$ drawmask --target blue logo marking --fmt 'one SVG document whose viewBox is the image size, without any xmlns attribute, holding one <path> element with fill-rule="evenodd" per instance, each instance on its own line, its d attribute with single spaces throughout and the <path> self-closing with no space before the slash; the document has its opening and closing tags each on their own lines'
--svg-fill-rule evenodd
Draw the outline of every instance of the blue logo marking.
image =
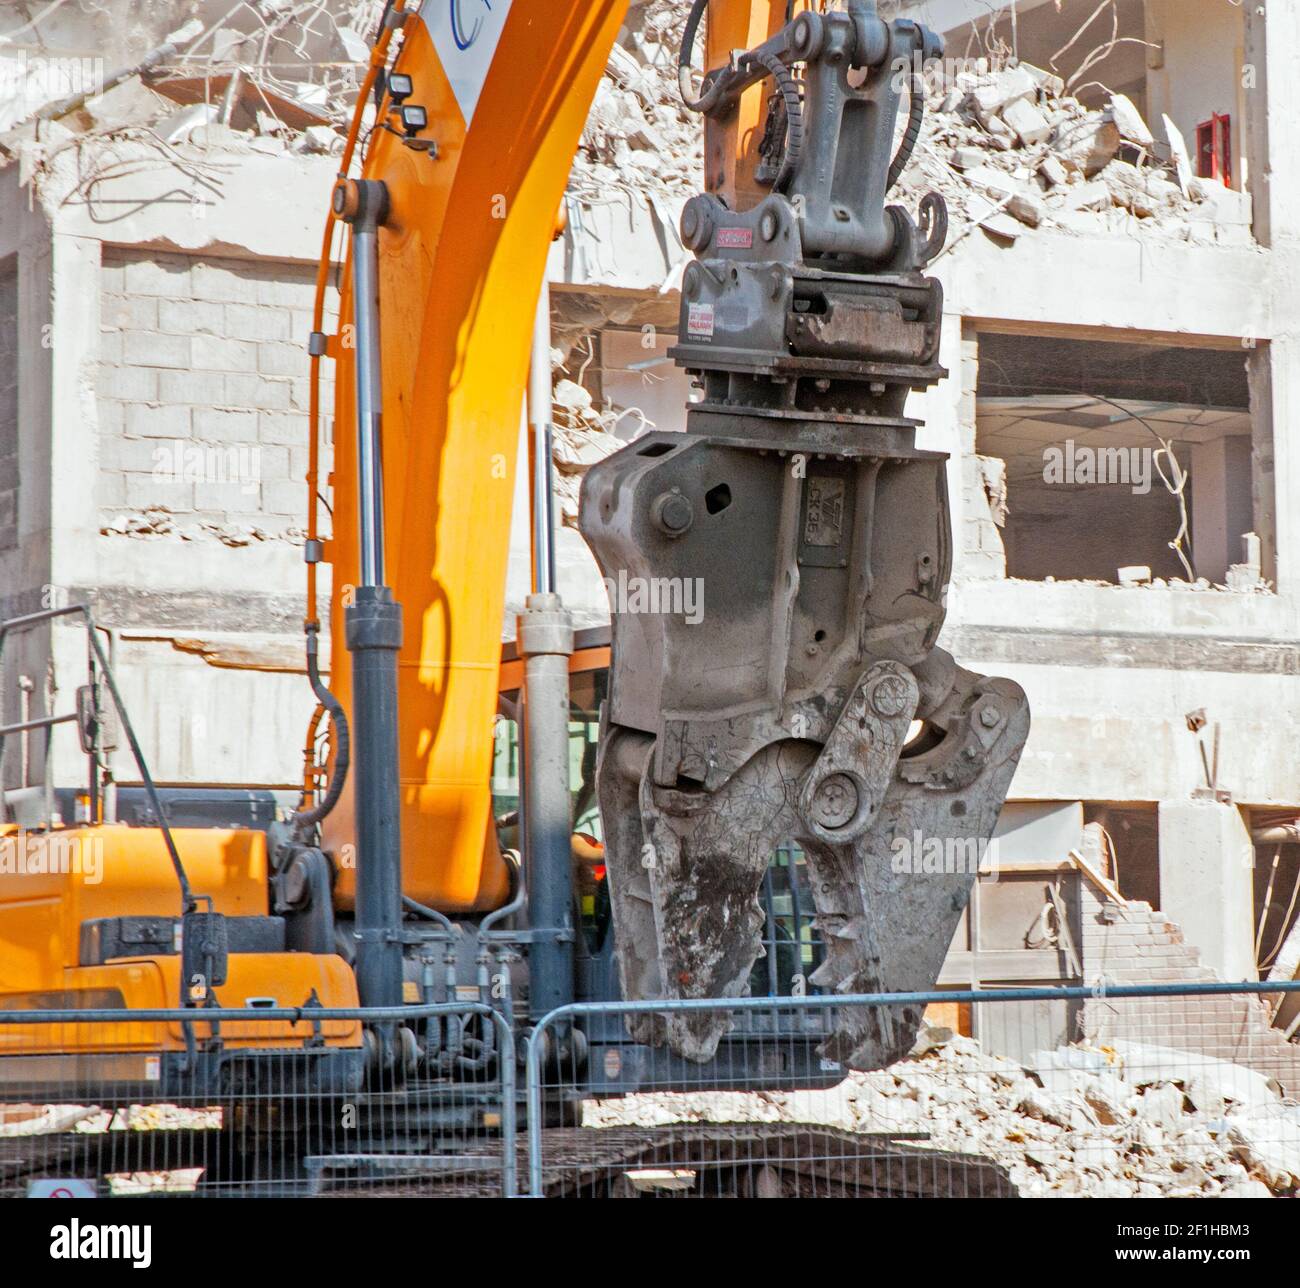
<svg viewBox="0 0 1300 1288">
<path fill-rule="evenodd" d="M 462 12 L 462 7 L 466 0 L 449 0 L 449 11 L 452 36 L 458 50 L 463 52 L 471 48 L 480 35 L 484 20 L 481 13 L 476 16 L 472 29 L 466 35 Z M 477 0 L 480 4 L 490 12 L 492 7 L 491 0 Z"/>
</svg>

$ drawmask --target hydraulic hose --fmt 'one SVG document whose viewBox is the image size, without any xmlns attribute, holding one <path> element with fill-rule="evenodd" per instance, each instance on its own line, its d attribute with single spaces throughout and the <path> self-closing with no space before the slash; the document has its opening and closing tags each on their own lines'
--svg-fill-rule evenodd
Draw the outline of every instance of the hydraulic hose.
<svg viewBox="0 0 1300 1288">
<path fill-rule="evenodd" d="M 699 99 L 695 97 L 691 85 L 692 66 L 691 62 L 700 26 L 708 6 L 708 0 L 694 0 L 684 30 L 678 58 L 678 69 L 679 89 L 684 104 L 691 111 L 704 114 L 712 107 L 717 97 L 714 87 L 706 81 Z"/>
<path fill-rule="evenodd" d="M 300 834 L 315 826 L 325 819 L 336 805 L 344 788 L 350 762 L 350 735 L 348 721 L 343 706 L 322 681 L 319 669 L 319 622 L 309 622 L 306 627 L 306 652 L 308 679 L 317 700 L 329 715 L 335 748 L 335 761 L 326 794 L 320 803 L 312 808 L 295 812 L 291 820 L 295 833 Z"/>
<path fill-rule="evenodd" d="M 775 56 L 765 54 L 761 59 L 762 64 L 771 75 L 784 102 L 787 119 L 782 161 L 778 173 L 770 185 L 773 191 L 783 191 L 795 173 L 802 155 L 803 145 L 803 105 L 797 81 L 788 67 Z"/>
<path fill-rule="evenodd" d="M 918 143 L 925 110 L 925 90 L 923 77 L 914 69 L 910 78 L 908 124 L 897 153 L 889 169 L 886 191 L 892 190 L 908 164 Z"/>
</svg>

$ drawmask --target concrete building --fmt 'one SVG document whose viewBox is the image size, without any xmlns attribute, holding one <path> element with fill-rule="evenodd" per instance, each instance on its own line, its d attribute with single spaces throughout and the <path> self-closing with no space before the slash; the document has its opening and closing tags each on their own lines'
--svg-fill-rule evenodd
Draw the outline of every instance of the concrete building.
<svg viewBox="0 0 1300 1288">
<path fill-rule="evenodd" d="M 1296 816 L 1300 793 L 1295 752 L 1300 541 L 1289 498 L 1300 480 L 1289 390 L 1300 377 L 1292 280 L 1300 215 L 1284 141 L 1298 119 L 1294 70 L 1300 62 L 1300 23 L 1289 5 L 1234 5 L 1225 0 L 1118 0 L 1116 45 L 1109 18 L 1075 36 L 1096 5 L 918 0 L 894 8 L 945 33 L 948 53 L 930 83 L 939 118 L 902 183 L 906 198 L 938 186 L 954 213 L 949 249 L 932 268 L 946 288 L 944 358 L 950 378 L 908 408 L 926 423 L 922 444 L 949 452 L 956 566 L 943 644 L 972 669 L 1014 677 L 1029 693 L 1034 724 L 1001 827 L 1002 881 L 961 931 L 944 978 L 954 982 L 1087 978 L 1104 964 L 1027 946 L 1051 871 L 1074 850 L 1124 893 L 1181 920 L 1205 967 L 1225 978 L 1255 977 L 1290 929 L 1287 902 L 1300 874 L 1300 849 L 1264 827 Z M 689 389 L 683 374 L 656 360 L 672 342 L 680 245 L 664 234 L 679 178 L 619 186 L 647 139 L 634 119 L 624 155 L 596 136 L 575 189 L 558 306 L 566 319 L 602 321 L 586 379 L 598 406 L 648 408 L 659 429 L 677 426 Z M 998 140 L 997 99 L 986 123 L 969 95 L 1020 62 L 1033 72 L 1046 141 Z M 627 47 L 654 68 L 663 35 L 655 5 Z M 655 75 L 614 68 L 616 88 L 652 98 Z M 1114 137 L 1093 157 L 1094 129 L 1118 121 Z M 1110 462 L 1111 474 L 1072 471 L 1067 461 Z"/>
<path fill-rule="evenodd" d="M 1180 924 L 1202 967 L 1234 980 L 1283 961 L 1300 850 L 1283 824 L 1299 815 L 1300 521 L 1300 442 L 1292 422 L 1300 385 L 1300 183 L 1287 146 L 1300 120 L 1300 14 L 1281 0 L 1116 0 L 1121 42 L 1106 52 L 1111 27 L 1072 39 L 1094 4 L 902 0 L 895 7 L 944 31 L 953 63 L 934 70 L 934 116 L 902 188 L 904 200 L 937 185 L 954 211 L 950 248 L 933 266 L 946 291 L 943 356 L 950 377 L 908 409 L 925 423 L 921 445 L 949 452 L 955 571 L 943 644 L 974 669 L 1015 678 L 1029 693 L 1034 725 L 1002 825 L 999 880 L 984 882 L 946 970 L 945 982 L 1081 979 L 1108 969 L 1080 924 L 1083 896 L 1041 917 L 1062 872 L 1105 883 L 1117 905 L 1141 901 Z M 82 599 L 114 634 L 117 667 L 157 778 L 176 784 L 293 788 L 312 700 L 300 673 L 306 338 L 316 248 L 334 164 L 310 117 L 181 128 L 178 103 L 136 98 L 120 109 L 182 130 L 166 148 L 108 127 L 89 141 L 56 124 L 9 140 L 0 202 L 0 617 Z M 675 227 L 682 200 L 702 183 L 696 125 L 673 100 L 675 44 L 684 6 L 674 0 L 635 3 L 592 115 L 570 186 L 568 230 L 551 259 L 560 451 L 562 591 L 584 625 L 608 619 L 602 585 L 570 518 L 584 461 L 642 430 L 680 428 L 690 385 L 669 361 L 684 254 Z M 11 719 L 68 703 L 84 672 L 84 641 L 63 627 L 6 647 L 3 712 Z M 11 741 L 4 768 L 9 795 L 77 784 L 85 769 L 73 735 L 56 733 L 48 771 L 43 737 Z M 1038 78 L 1003 102 L 971 103 L 1020 62 Z M 525 593 L 526 546 L 520 533 L 506 621 Z M 134 774 L 119 747 L 121 781 Z"/>
</svg>

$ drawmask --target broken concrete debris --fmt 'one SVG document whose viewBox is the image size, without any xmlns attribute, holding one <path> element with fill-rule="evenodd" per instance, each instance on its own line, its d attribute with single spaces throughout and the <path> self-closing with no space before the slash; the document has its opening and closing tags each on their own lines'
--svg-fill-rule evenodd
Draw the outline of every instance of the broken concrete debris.
<svg viewBox="0 0 1300 1288">
<path fill-rule="evenodd" d="M 1098 1047 L 1082 1044 L 1033 1053 L 1025 1063 L 987 1053 L 977 1041 L 937 1026 L 924 1026 L 910 1057 L 882 1071 L 849 1074 L 843 1083 L 825 1091 L 636 1094 L 619 1100 L 584 1102 L 583 1125 L 590 1127 L 652 1126 L 686 1122 L 774 1122 L 823 1124 L 866 1133 L 922 1133 L 929 1139 L 915 1147 L 985 1155 L 1003 1167 L 1025 1197 L 1262 1197 L 1293 1195 L 1300 1187 L 1300 1106 L 1284 1101 L 1276 1085 L 1253 1071 L 1196 1053 L 1124 1043 Z"/>
<path fill-rule="evenodd" d="M 618 413 L 597 409 L 590 391 L 564 374 L 559 351 L 553 351 L 553 374 L 558 377 L 553 383 L 553 458 L 556 468 L 554 487 L 563 522 L 573 528 L 577 527 L 578 501 L 582 478 L 590 467 L 624 446 L 624 442 L 611 432 L 619 418 Z"/>
<path fill-rule="evenodd" d="M 989 71 L 960 73 L 953 86 L 931 89 L 921 140 L 897 189 L 912 206 L 932 188 L 944 193 L 955 221 L 978 224 L 1002 241 L 1013 241 L 1024 228 L 1059 228 L 1078 234 L 1122 232 L 1190 241 L 1242 245 L 1251 242 L 1251 198 L 1214 181 L 1193 179 L 1185 145 L 1170 122 L 1165 122 L 1166 146 L 1160 145 L 1131 98 L 1113 93 L 1103 107 L 1090 107 L 1066 93 L 1061 77 L 1025 62 Z M 681 105 L 674 63 L 684 7 L 676 0 L 651 0 L 633 10 L 599 87 L 570 181 L 570 195 L 601 203 L 651 194 L 680 199 L 700 189 L 704 182 L 701 123 Z"/>
<path fill-rule="evenodd" d="M 240 61 L 238 70 L 212 70 L 200 77 L 178 56 L 178 48 L 203 30 L 203 23 L 189 23 L 135 66 L 115 74 L 95 93 L 66 96 L 32 107 L 25 63 L 0 53 L 13 92 L 0 98 L 0 165 L 22 158 L 26 175 L 39 167 L 41 153 L 50 153 L 70 144 L 85 150 L 93 162 L 95 149 L 115 139 L 133 138 L 171 145 L 188 144 L 205 150 L 341 153 L 343 139 L 336 129 L 350 118 L 356 79 L 338 61 L 321 65 L 348 92 L 331 94 L 308 80 L 281 80 L 278 69 Z M 301 75 L 314 74 L 305 62 Z"/>
<path fill-rule="evenodd" d="M 1155 145 L 1154 136 L 1131 99 L 1122 94 L 1112 94 L 1110 101 L 1110 113 L 1122 139 L 1143 148 L 1150 149 Z"/>
<path fill-rule="evenodd" d="M 189 541 L 213 538 L 232 548 L 248 546 L 263 542 L 281 541 L 300 546 L 305 540 L 306 533 L 296 527 L 272 532 L 256 525 L 223 523 L 208 521 L 185 525 L 178 524 L 171 511 L 160 505 L 143 510 L 120 513 L 100 528 L 101 535 L 130 537 L 140 539 L 166 539 Z"/>
<path fill-rule="evenodd" d="M 1005 68 L 957 75 L 955 89 L 932 92 L 920 143 L 899 185 L 910 205 L 934 188 L 945 196 L 955 223 L 977 224 L 1003 242 L 1020 235 L 1011 221 L 1031 229 L 1054 228 L 1085 235 L 1121 232 L 1196 242 L 1242 245 L 1251 243 L 1251 198 L 1216 181 L 1193 178 L 1184 143 L 1166 121 L 1167 148 L 1162 149 L 1131 99 L 1121 94 L 1110 95 L 1104 107 L 1090 107 L 1065 93 L 1059 77 L 1024 63 Z M 1156 157 L 1162 150 L 1171 158 L 1167 165 Z"/>
<path fill-rule="evenodd" d="M 1052 126 L 1042 111 L 1032 103 L 1021 99 L 1010 104 L 1003 110 L 1003 119 L 1016 134 L 1022 147 L 1035 147 L 1049 139 L 1053 132 Z"/>
<path fill-rule="evenodd" d="M 679 94 L 676 59 L 685 14 L 679 0 L 651 0 L 631 8 L 620 42 L 614 46 L 595 97 L 570 178 L 570 192 L 585 199 L 607 201 L 629 192 L 652 191 L 684 199 L 703 188 L 703 139 L 700 119 L 686 109 Z"/>
</svg>

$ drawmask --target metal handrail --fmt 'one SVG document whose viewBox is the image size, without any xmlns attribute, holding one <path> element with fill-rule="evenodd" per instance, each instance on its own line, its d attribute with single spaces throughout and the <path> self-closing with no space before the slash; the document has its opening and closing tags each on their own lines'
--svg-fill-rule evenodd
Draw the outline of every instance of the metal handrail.
<svg viewBox="0 0 1300 1288">
<path fill-rule="evenodd" d="M 200 901 L 212 902 L 210 896 L 194 895 L 164 812 L 161 801 L 121 696 L 113 670 L 97 636 L 97 629 L 88 604 L 77 604 L 40 611 L 0 622 L 0 658 L 3 654 L 4 643 L 9 635 L 61 617 L 79 616 L 86 628 L 88 641 L 96 662 L 103 675 L 146 793 L 158 823 L 181 893 L 183 914 L 194 910 Z M 49 727 L 76 719 L 75 715 L 51 716 L 27 723 L 31 727 Z M 0 757 L 3 749 L 4 729 L 0 729 Z"/>
<path fill-rule="evenodd" d="M 541 1018 L 527 1037 L 525 1063 L 529 1179 L 528 1197 L 544 1197 L 544 1178 L 542 1148 L 542 1060 L 548 1034 L 557 1023 L 592 1016 L 614 1016 L 721 1011 L 729 1012 L 795 1010 L 823 1011 L 868 1006 L 912 1006 L 936 1003 L 996 1003 L 1187 996 L 1300 993 L 1300 981 L 1189 982 L 1142 985 L 1117 985 L 1101 979 L 1091 986 L 1033 987 L 834 995 L 822 994 L 794 996 L 648 1000 L 572 1003 L 554 1009 Z"/>
<path fill-rule="evenodd" d="M 0 1028 L 11 1025 L 179 1023 L 185 1025 L 254 1021 L 302 1023 L 353 1020 L 368 1025 L 455 1016 L 479 1016 L 492 1022 L 498 1034 L 500 1058 L 502 1166 L 501 1179 L 503 1198 L 517 1197 L 517 1054 L 514 1031 L 507 1017 L 483 1002 L 458 1002 L 454 1003 L 428 1003 L 381 1008 L 351 1007 L 209 1007 L 197 1012 L 192 1008 L 101 1008 L 33 1010 L 0 1010 Z"/>
</svg>

